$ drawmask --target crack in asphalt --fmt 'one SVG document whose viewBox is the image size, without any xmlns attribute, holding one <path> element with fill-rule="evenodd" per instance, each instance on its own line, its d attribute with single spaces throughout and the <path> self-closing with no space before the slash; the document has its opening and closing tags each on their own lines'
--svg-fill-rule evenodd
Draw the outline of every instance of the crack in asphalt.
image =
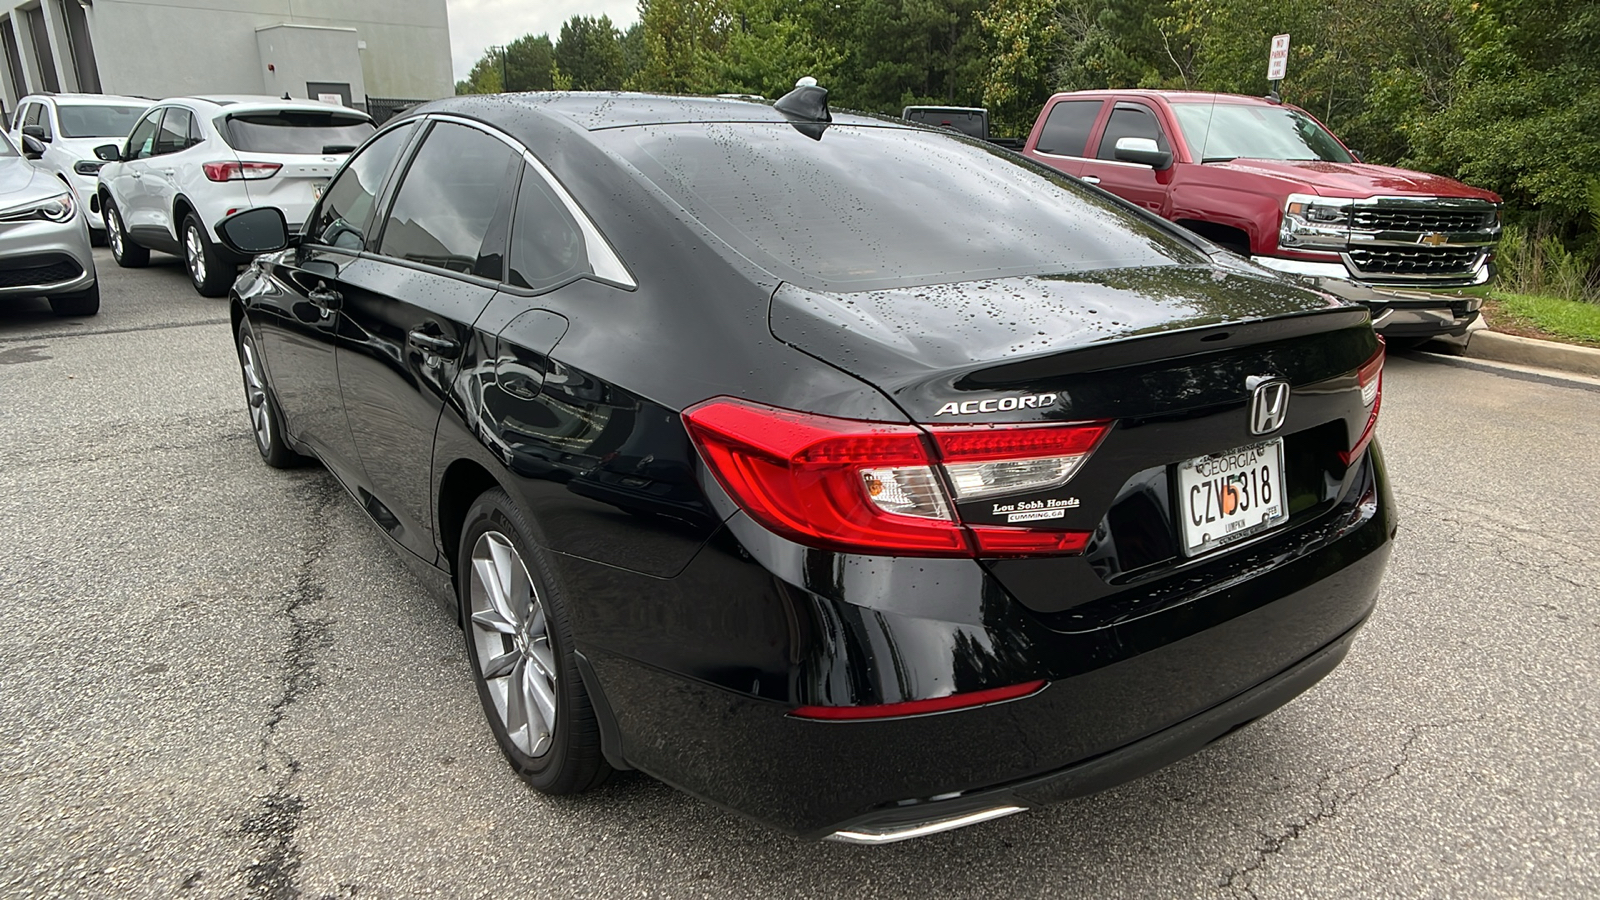
<svg viewBox="0 0 1600 900">
<path fill-rule="evenodd" d="M 0 336 L 0 343 L 35 342 L 52 340 L 58 338 L 74 338 L 87 336 L 113 334 L 123 334 L 215 325 L 227 325 L 232 322 L 228 317 L 182 322 L 158 323 L 150 325 L 74 330 L 55 329 L 19 335 Z"/>
<path fill-rule="evenodd" d="M 295 845 L 295 835 L 307 805 L 293 789 L 301 768 L 299 760 L 277 740 L 279 729 L 291 708 L 322 683 L 317 668 L 317 653 L 331 645 L 330 621 L 312 614 L 326 595 L 314 571 L 324 556 L 332 537 L 328 514 L 343 492 L 329 478 L 313 488 L 310 535 L 295 574 L 294 585 L 280 614 L 289 623 L 289 640 L 279 663 L 282 691 L 269 708 L 262 737 L 260 771 L 275 774 L 273 792 L 259 798 L 259 808 L 240 822 L 240 832 L 255 844 L 260 857 L 242 870 L 250 896 L 271 900 L 287 900 L 301 895 L 295 877 L 301 863 L 301 852 Z"/>
<path fill-rule="evenodd" d="M 1330 783 L 1337 777 L 1353 771 L 1359 766 L 1352 765 L 1324 774 L 1316 787 L 1317 808 L 1295 820 L 1283 823 L 1275 834 L 1258 828 L 1257 835 L 1260 839 L 1254 858 L 1243 866 L 1227 870 L 1220 886 L 1232 896 L 1260 900 L 1254 889 L 1251 876 L 1286 848 L 1322 822 L 1336 818 L 1354 801 L 1398 776 L 1412 762 L 1412 749 L 1424 732 L 1480 723 L 1486 720 L 1486 714 L 1472 717 L 1458 718 L 1436 723 L 1424 723 L 1414 726 L 1400 747 L 1396 759 L 1383 771 L 1348 789 L 1330 791 Z"/>
</svg>

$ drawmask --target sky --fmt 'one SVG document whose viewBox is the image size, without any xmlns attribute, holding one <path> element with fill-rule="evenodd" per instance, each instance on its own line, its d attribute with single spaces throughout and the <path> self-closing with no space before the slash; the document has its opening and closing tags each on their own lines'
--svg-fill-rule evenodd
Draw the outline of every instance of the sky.
<svg viewBox="0 0 1600 900">
<path fill-rule="evenodd" d="M 447 0 L 454 80 L 462 80 L 489 46 L 505 44 L 526 34 L 548 33 L 553 41 L 557 39 L 562 23 L 577 15 L 592 16 L 607 15 L 618 28 L 624 30 L 637 20 L 637 0 Z"/>
</svg>

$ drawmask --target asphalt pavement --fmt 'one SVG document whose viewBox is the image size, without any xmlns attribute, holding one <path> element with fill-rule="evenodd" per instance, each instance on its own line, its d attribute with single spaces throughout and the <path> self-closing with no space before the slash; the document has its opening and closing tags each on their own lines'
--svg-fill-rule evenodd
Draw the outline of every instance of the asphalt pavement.
<svg viewBox="0 0 1600 900">
<path fill-rule="evenodd" d="M 1600 393 L 1596 385 L 1414 355 L 1389 360 L 1379 432 L 1401 510 L 1399 541 L 1377 611 L 1346 662 L 1325 681 L 1278 712 L 1184 761 L 1111 792 L 952 833 L 880 848 L 797 843 L 629 772 L 590 795 L 556 800 L 527 790 L 503 765 L 478 708 L 458 628 L 415 583 L 345 492 L 320 468 L 280 472 L 262 466 L 249 434 L 224 301 L 198 297 L 168 257 L 143 270 L 120 270 L 99 250 L 104 310 L 95 318 L 57 321 L 42 302 L 0 301 L 0 890 L 2 897 L 809 897 L 1596 897 L 1600 890 Z"/>
</svg>

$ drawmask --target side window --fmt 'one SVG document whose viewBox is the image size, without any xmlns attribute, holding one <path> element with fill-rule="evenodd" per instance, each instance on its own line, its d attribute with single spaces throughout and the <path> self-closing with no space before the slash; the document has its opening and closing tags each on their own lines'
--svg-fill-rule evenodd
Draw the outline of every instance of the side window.
<svg viewBox="0 0 1600 900">
<path fill-rule="evenodd" d="M 54 140 L 56 130 L 52 123 L 52 116 L 50 107 L 40 104 L 40 119 L 39 123 L 44 130 L 45 140 Z"/>
<path fill-rule="evenodd" d="M 27 105 L 24 121 L 24 125 L 35 125 L 40 124 L 40 120 L 43 108 L 42 104 L 35 102 Z"/>
<path fill-rule="evenodd" d="M 158 108 L 152 111 L 139 121 L 131 132 L 123 155 L 125 159 L 140 159 L 147 158 L 153 154 L 157 126 L 163 110 Z"/>
<path fill-rule="evenodd" d="M 1113 110 L 1100 143 L 1097 158 L 1105 160 L 1115 159 L 1114 153 L 1116 141 L 1124 137 L 1147 138 L 1156 141 L 1158 148 L 1163 151 L 1169 151 L 1170 147 L 1155 118 L 1149 111 L 1143 108 L 1127 107 L 1120 107 Z"/>
<path fill-rule="evenodd" d="M 1065 156 L 1084 157 L 1089 135 L 1105 101 L 1096 99 L 1058 102 L 1052 109 L 1045 123 L 1035 148 L 1037 152 Z"/>
<path fill-rule="evenodd" d="M 537 290 L 556 285 L 575 276 L 591 272 L 582 231 L 567 209 L 536 170 L 525 163 L 514 217 L 511 237 L 509 282 L 519 287 Z"/>
<path fill-rule="evenodd" d="M 507 144 L 481 131 L 451 123 L 439 123 L 432 128 L 406 171 L 384 226 L 380 250 L 381 254 L 465 273 L 500 279 L 500 249 L 485 241 L 521 160 Z"/>
<path fill-rule="evenodd" d="M 194 146 L 203 142 L 204 140 L 199 123 L 199 117 L 191 117 L 187 139 L 186 146 Z"/>
<path fill-rule="evenodd" d="M 155 155 L 178 152 L 187 148 L 189 131 L 192 124 L 192 114 L 188 109 L 178 108 L 171 108 L 167 112 L 158 131 L 154 151 Z"/>
<path fill-rule="evenodd" d="M 376 139 L 353 158 L 327 189 L 308 230 L 316 242 L 349 250 L 362 250 L 378 192 L 385 178 L 414 129 L 414 125 L 405 125 L 385 133 Z"/>
<path fill-rule="evenodd" d="M 11 127 L 15 131 L 20 131 L 24 123 L 24 118 L 30 104 L 25 103 L 19 106 L 14 116 Z"/>
</svg>

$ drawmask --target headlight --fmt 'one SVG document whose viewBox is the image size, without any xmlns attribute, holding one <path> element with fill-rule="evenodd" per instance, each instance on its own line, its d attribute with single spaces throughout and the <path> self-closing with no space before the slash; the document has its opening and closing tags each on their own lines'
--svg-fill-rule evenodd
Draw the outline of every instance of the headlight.
<svg viewBox="0 0 1600 900">
<path fill-rule="evenodd" d="M 74 171 L 78 174 L 86 176 L 96 176 L 105 164 L 105 162 L 97 160 L 79 160 L 74 165 Z"/>
<path fill-rule="evenodd" d="M 1310 249 L 1344 249 L 1348 244 L 1353 208 L 1352 201 L 1297 194 L 1291 194 L 1286 201 L 1280 231 L 1279 245 L 1286 248 L 1303 247 Z"/>
<path fill-rule="evenodd" d="M 11 208 L 0 212 L 0 222 L 14 222 L 41 219 L 56 222 L 65 222 L 72 218 L 75 208 L 72 192 L 64 192 L 57 195 L 21 206 Z"/>
</svg>

